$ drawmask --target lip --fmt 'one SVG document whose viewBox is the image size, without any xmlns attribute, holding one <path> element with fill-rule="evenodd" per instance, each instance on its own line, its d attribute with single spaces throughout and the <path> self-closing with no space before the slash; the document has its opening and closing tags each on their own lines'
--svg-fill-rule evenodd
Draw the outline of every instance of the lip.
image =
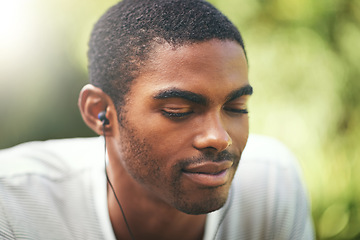
<svg viewBox="0 0 360 240">
<path fill-rule="evenodd" d="M 231 161 L 223 161 L 219 162 L 206 162 L 194 164 L 190 165 L 183 169 L 183 174 L 189 179 L 193 182 L 197 183 L 197 184 L 209 187 L 217 187 L 223 185 L 228 181 L 229 177 L 229 170 L 234 163 Z"/>
</svg>

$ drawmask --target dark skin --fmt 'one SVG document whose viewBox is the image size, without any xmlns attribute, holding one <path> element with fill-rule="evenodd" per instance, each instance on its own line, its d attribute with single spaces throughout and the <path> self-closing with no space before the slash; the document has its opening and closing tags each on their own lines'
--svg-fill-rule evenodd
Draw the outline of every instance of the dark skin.
<svg viewBox="0 0 360 240">
<path fill-rule="evenodd" d="M 84 120 L 97 134 L 102 134 L 102 123 L 96 118 L 99 112 L 105 110 L 110 123 L 105 129 L 109 159 L 108 174 L 123 207 L 128 221 L 136 239 L 202 239 L 207 213 L 221 208 L 226 201 L 232 180 L 248 137 L 247 101 L 252 92 L 248 81 L 247 62 L 242 48 L 238 43 L 231 41 L 210 40 L 205 42 L 188 45 L 174 49 L 166 44 L 158 45 L 138 77 L 134 81 L 127 96 L 122 117 L 123 123 L 119 125 L 117 112 L 111 99 L 99 89 L 91 85 L 85 86 L 80 94 L 79 105 Z M 110 217 L 115 234 L 118 239 L 131 239 L 113 193 L 108 191 L 108 204 Z"/>
</svg>

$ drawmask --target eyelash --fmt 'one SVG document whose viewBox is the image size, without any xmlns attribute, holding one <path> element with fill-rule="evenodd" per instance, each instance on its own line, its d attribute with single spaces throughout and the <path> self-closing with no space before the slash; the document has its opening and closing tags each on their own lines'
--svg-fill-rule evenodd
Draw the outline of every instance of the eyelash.
<svg viewBox="0 0 360 240">
<path fill-rule="evenodd" d="M 248 114 L 249 113 L 247 109 L 232 109 L 224 108 L 224 110 L 229 111 L 236 113 L 243 114 Z"/>
<path fill-rule="evenodd" d="M 165 117 L 172 118 L 179 118 L 179 119 L 187 116 L 188 115 L 189 115 L 194 112 L 182 112 L 184 113 L 180 112 L 182 113 L 178 112 L 170 112 L 163 110 L 162 109 L 162 113 Z"/>
<path fill-rule="evenodd" d="M 193 111 L 187 112 L 170 112 L 163 110 L 162 109 L 162 114 L 166 117 L 170 118 L 179 119 L 183 118 L 193 113 Z M 224 108 L 224 110 L 232 112 L 238 114 L 247 114 L 249 113 L 247 109 L 230 109 Z"/>
</svg>

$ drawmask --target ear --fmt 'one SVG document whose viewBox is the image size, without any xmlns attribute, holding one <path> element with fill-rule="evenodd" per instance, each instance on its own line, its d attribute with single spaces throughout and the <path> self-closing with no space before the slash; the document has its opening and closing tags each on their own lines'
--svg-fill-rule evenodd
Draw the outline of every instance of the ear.
<svg viewBox="0 0 360 240">
<path fill-rule="evenodd" d="M 103 122 L 98 119 L 98 114 L 103 111 L 106 111 L 106 117 L 109 121 L 109 124 L 105 125 L 105 132 L 107 136 L 113 136 L 115 133 L 117 121 L 117 112 L 113 102 L 110 97 L 99 88 L 94 86 L 90 84 L 86 84 L 82 89 L 79 96 L 78 102 L 78 106 L 80 110 L 82 117 L 84 121 L 88 126 L 90 128 L 99 135 L 103 135 Z"/>
</svg>

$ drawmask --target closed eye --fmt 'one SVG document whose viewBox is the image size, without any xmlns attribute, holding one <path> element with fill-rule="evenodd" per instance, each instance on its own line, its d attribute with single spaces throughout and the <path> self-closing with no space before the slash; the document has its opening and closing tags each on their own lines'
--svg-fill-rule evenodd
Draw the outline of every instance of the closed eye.
<svg viewBox="0 0 360 240">
<path fill-rule="evenodd" d="M 240 97 L 232 100 L 223 105 L 223 110 L 224 110 L 230 113 L 237 114 L 247 114 L 249 113 L 247 107 L 247 101 L 249 97 L 249 95 L 244 95 Z"/>
<path fill-rule="evenodd" d="M 194 112 L 190 109 L 192 108 L 165 108 L 161 110 L 162 113 L 165 117 L 173 119 L 179 119 L 184 118 L 189 115 L 193 113 Z"/>
<path fill-rule="evenodd" d="M 249 113 L 247 109 L 238 109 L 228 108 L 224 108 L 224 110 L 235 113 L 246 114 L 248 114 Z"/>
</svg>

